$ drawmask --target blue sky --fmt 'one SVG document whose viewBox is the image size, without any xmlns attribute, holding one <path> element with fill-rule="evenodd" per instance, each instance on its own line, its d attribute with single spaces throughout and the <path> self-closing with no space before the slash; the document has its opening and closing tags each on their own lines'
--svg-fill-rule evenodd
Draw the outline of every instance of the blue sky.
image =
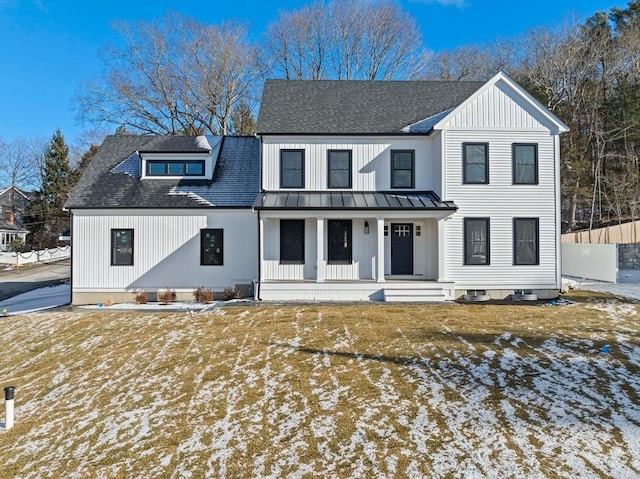
<svg viewBox="0 0 640 479">
<path fill-rule="evenodd" d="M 50 137 L 58 126 L 71 144 L 89 127 L 77 124 L 73 107 L 73 98 L 81 82 L 99 74 L 102 67 L 97 55 L 99 48 L 109 42 L 118 41 L 111 28 L 112 22 L 147 20 L 160 17 L 169 9 L 211 24 L 232 19 L 249 22 L 254 37 L 259 38 L 268 23 L 276 18 L 279 10 L 291 10 L 310 2 L 301 0 L 246 0 L 242 1 L 196 0 L 82 0 L 0 0 L 0 138 L 9 141 L 17 137 Z M 573 16 L 583 19 L 598 11 L 610 10 L 613 6 L 624 8 L 627 1 L 587 0 L 537 0 L 533 2 L 497 0 L 399 0 L 403 8 L 415 17 L 423 35 L 425 46 L 435 52 L 466 44 L 490 42 L 497 37 L 511 37 L 538 25 L 554 26 Z"/>
</svg>

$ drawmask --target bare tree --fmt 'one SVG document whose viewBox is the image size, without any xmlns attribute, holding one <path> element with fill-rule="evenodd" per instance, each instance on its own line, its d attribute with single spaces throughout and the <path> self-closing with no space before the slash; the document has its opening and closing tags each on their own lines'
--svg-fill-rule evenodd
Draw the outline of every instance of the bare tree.
<svg viewBox="0 0 640 479">
<path fill-rule="evenodd" d="M 39 186 L 40 172 L 39 168 L 41 151 L 39 149 L 42 140 L 28 139 L 19 137 L 10 142 L 3 142 L 0 138 L 0 186 L 17 188 L 23 190 L 31 190 L 35 189 Z"/>
<path fill-rule="evenodd" d="M 425 61 L 420 77 L 426 79 L 451 81 L 458 80 L 464 80 L 485 81 L 495 75 L 498 71 L 507 70 L 511 71 L 517 69 L 517 62 L 515 56 L 516 46 L 514 41 L 502 40 L 497 40 L 493 43 L 488 45 L 468 45 L 430 55 Z"/>
<path fill-rule="evenodd" d="M 334 0 L 327 2 L 317 0 L 311 4 L 293 12 L 281 12 L 279 18 L 268 27 L 266 45 L 266 51 L 271 63 L 271 74 L 288 79 L 342 79 L 383 80 L 413 78 L 425 53 L 420 32 L 413 17 L 402 10 L 397 3 L 387 0 L 363 2 L 356 0 Z"/>
<path fill-rule="evenodd" d="M 261 77 L 262 72 L 258 66 L 258 53 L 256 47 L 249 42 L 246 27 L 230 22 L 219 25 L 207 25 L 176 14 L 170 14 L 158 21 L 133 24 L 119 23 L 115 27 L 122 40 L 122 45 L 110 45 L 101 52 L 106 71 L 102 77 L 85 83 L 78 95 L 78 116 L 82 120 L 100 124 L 105 123 L 121 126 L 133 132 L 167 134 L 200 134 L 204 133 L 223 134 L 227 131 L 232 110 L 242 99 L 251 103 L 256 83 Z"/>
</svg>

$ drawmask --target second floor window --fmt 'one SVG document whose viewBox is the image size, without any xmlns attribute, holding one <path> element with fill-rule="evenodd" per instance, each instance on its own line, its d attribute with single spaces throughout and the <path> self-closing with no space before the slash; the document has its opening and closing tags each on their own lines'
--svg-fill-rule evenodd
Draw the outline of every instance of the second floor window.
<svg viewBox="0 0 640 479">
<path fill-rule="evenodd" d="M 146 176 L 204 176 L 205 172 L 205 164 L 204 160 L 191 160 L 187 161 L 177 160 L 146 160 Z"/>
<path fill-rule="evenodd" d="M 304 150 L 280 150 L 280 168 L 281 188 L 304 188 Z"/>
<path fill-rule="evenodd" d="M 352 164 L 351 150 L 328 150 L 328 188 L 352 188 L 352 181 L 351 162 Z"/>
<path fill-rule="evenodd" d="M 489 159 L 488 155 L 489 147 L 488 143 L 463 143 L 463 183 L 468 184 L 489 184 Z"/>
<path fill-rule="evenodd" d="M 538 157 L 537 144 L 513 144 L 512 149 L 513 184 L 538 184 Z"/>
<path fill-rule="evenodd" d="M 391 188 L 414 188 L 415 186 L 414 174 L 415 168 L 415 154 L 413 150 L 391 150 Z"/>
</svg>

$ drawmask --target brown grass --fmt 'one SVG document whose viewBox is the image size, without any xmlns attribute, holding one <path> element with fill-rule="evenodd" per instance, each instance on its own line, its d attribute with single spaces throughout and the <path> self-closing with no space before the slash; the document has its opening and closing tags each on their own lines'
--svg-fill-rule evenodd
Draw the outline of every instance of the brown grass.
<svg viewBox="0 0 640 479">
<path fill-rule="evenodd" d="M 16 426 L 11 432 L 0 432 L 0 474 L 4 477 L 180 477 L 190 475 L 194 477 L 420 477 L 479 476 L 612 477 L 640 473 L 634 451 L 637 447 L 639 379 L 637 306 L 604 298 L 595 301 L 578 292 L 573 306 L 431 305 L 284 306 L 230 307 L 205 314 L 56 312 L 0 319 L 8 349 L 0 358 L 0 377 L 5 385 L 16 385 Z M 598 351 L 602 344 L 612 345 L 609 356 Z"/>
</svg>

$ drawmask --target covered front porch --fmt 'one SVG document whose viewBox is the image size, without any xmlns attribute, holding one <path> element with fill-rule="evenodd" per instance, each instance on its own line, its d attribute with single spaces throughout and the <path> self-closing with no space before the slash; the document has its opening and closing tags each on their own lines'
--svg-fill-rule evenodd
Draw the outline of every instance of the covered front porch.
<svg viewBox="0 0 640 479">
<path fill-rule="evenodd" d="M 445 279 L 445 221 L 455 210 L 455 204 L 442 202 L 432 192 L 407 194 L 395 193 L 379 193 L 371 194 L 377 205 L 368 208 L 356 207 L 356 200 L 366 200 L 365 193 L 343 192 L 339 193 L 316 193 L 320 207 L 311 206 L 313 193 L 282 193 L 264 194 L 263 201 L 255 207 L 259 211 L 260 258 L 260 271 L 257 297 L 264 300 L 322 300 L 440 301 L 454 298 L 454 284 Z"/>
</svg>

